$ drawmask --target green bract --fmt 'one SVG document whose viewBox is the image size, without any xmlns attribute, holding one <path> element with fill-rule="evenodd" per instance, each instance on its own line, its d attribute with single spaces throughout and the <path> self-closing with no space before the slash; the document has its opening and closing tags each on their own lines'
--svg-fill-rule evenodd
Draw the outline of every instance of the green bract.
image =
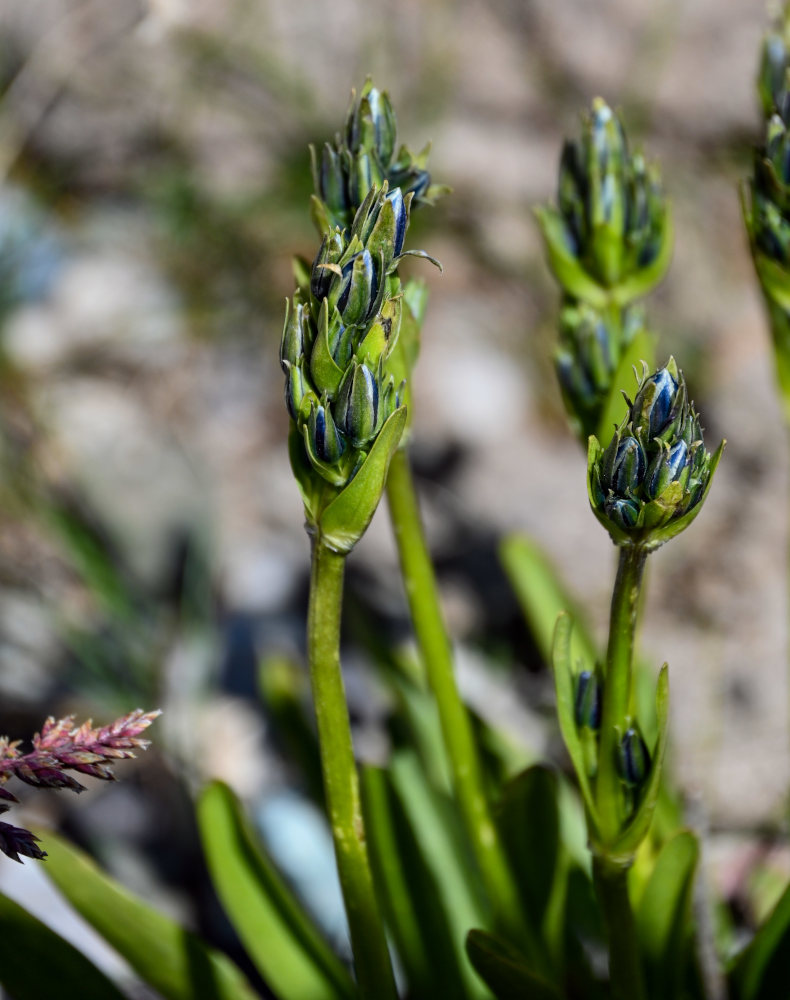
<svg viewBox="0 0 790 1000">
<path fill-rule="evenodd" d="M 685 380 L 671 357 L 666 367 L 641 380 L 638 392 L 625 419 L 617 428 L 605 451 L 595 436 L 590 436 L 588 458 L 588 491 L 593 511 L 618 545 L 631 545 L 654 549 L 683 530 L 699 513 L 724 446 L 724 441 L 712 458 L 705 450 L 699 419 L 688 399 Z"/>
<path fill-rule="evenodd" d="M 550 265 L 567 294 L 599 308 L 612 304 L 622 306 L 645 294 L 663 278 L 671 255 L 671 221 L 657 169 L 647 164 L 641 153 L 630 154 L 621 122 L 601 98 L 596 98 L 583 122 L 581 139 L 565 142 L 560 163 L 557 206 L 543 206 L 536 211 L 545 242 Z"/>
</svg>

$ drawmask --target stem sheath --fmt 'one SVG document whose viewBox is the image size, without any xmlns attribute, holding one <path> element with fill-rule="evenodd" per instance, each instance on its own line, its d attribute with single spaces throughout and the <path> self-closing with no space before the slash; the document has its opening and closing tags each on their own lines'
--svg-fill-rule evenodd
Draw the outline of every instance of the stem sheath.
<svg viewBox="0 0 790 1000">
<path fill-rule="evenodd" d="M 354 757 L 349 719 L 340 664 L 340 626 L 345 558 L 322 545 L 320 540 L 313 543 L 308 623 L 308 654 L 314 703 L 317 721 L 325 794 L 341 886 L 348 920 L 356 974 L 361 998 L 365 1000 L 396 1000 L 397 996 L 383 925 L 376 900 L 365 840 L 357 772 Z"/>
</svg>

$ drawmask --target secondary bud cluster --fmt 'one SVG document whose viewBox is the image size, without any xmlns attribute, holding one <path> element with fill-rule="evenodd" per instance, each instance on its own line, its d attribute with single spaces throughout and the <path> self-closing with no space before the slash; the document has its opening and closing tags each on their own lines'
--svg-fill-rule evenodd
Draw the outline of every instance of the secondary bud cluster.
<svg viewBox="0 0 790 1000">
<path fill-rule="evenodd" d="M 589 499 L 595 513 L 617 544 L 654 548 L 683 530 L 698 512 L 722 448 L 712 459 L 705 449 L 699 419 L 687 397 L 686 382 L 672 357 L 666 367 L 643 379 L 633 403 L 629 402 L 629 412 L 604 451 L 595 438 L 591 438 L 588 471 Z"/>
<path fill-rule="evenodd" d="M 286 377 L 285 400 L 313 469 L 332 486 L 344 487 L 356 472 L 385 421 L 401 404 L 402 385 L 397 385 L 387 363 L 399 336 L 402 302 L 395 273 L 402 251 L 409 215 L 410 195 L 405 198 L 400 188 L 390 191 L 386 182 L 379 188 L 370 189 L 348 232 L 337 229 L 325 236 L 311 268 L 309 286 L 297 290 L 287 311 L 280 351 L 281 364 Z"/>
<path fill-rule="evenodd" d="M 557 207 L 545 206 L 537 212 L 548 250 L 550 263 L 567 294 L 599 306 L 609 298 L 622 305 L 646 293 L 662 278 L 669 260 L 670 246 L 669 215 L 657 168 L 648 164 L 641 153 L 630 153 L 623 128 L 618 118 L 602 99 L 596 97 L 588 115 L 584 117 L 581 138 L 565 142 L 560 162 Z"/>
<path fill-rule="evenodd" d="M 323 232 L 335 226 L 345 227 L 351 222 L 358 207 L 372 188 L 380 188 L 386 181 L 391 189 L 400 188 L 404 198 L 410 195 L 417 201 L 430 202 L 442 189 L 431 186 L 429 173 L 426 168 L 428 148 L 415 155 L 404 145 L 395 154 L 397 130 L 395 114 L 387 93 L 378 90 L 368 78 L 358 98 L 354 94 L 343 131 L 336 136 L 334 143 L 325 143 L 320 153 L 311 146 L 314 183 L 319 203 L 313 207 L 319 218 L 319 227 Z"/>
<path fill-rule="evenodd" d="M 790 138 L 787 133 L 790 122 L 790 90 L 788 74 L 790 67 L 790 50 L 786 33 L 771 32 L 764 41 L 758 84 L 758 88 L 766 119 L 763 144 L 755 150 L 753 174 L 744 186 L 743 197 L 744 216 L 757 273 L 770 308 L 780 310 L 786 317 L 790 309 Z M 785 353 L 790 352 L 790 344 L 777 342 L 777 347 Z"/>
<path fill-rule="evenodd" d="M 611 392 L 613 379 L 624 350 L 644 327 L 643 311 L 636 307 L 624 310 L 622 316 L 598 310 L 586 303 L 566 301 L 560 313 L 558 348 L 555 353 L 555 365 L 563 397 L 572 423 L 584 442 L 597 431 L 602 412 Z"/>
</svg>

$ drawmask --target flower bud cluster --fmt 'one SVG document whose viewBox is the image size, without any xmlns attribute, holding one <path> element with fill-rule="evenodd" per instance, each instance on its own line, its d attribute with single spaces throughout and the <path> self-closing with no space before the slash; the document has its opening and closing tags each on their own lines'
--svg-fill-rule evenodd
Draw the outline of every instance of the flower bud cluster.
<svg viewBox="0 0 790 1000">
<path fill-rule="evenodd" d="M 643 379 L 633 403 L 629 402 L 629 412 L 604 451 L 595 437 L 591 438 L 588 465 L 589 496 L 594 513 L 607 528 L 616 544 L 654 548 L 683 530 L 698 512 L 722 449 L 712 459 L 705 449 L 699 419 L 687 397 L 686 382 L 671 357 L 666 367 Z"/>
<path fill-rule="evenodd" d="M 397 272 L 408 224 L 412 195 L 389 189 L 386 181 L 378 188 L 370 189 L 347 231 L 336 228 L 325 236 L 310 270 L 309 283 L 297 290 L 287 310 L 279 357 L 285 376 L 285 402 L 311 467 L 325 482 L 342 489 L 356 474 L 386 421 L 403 403 L 404 382 L 396 379 L 391 360 L 401 327 L 402 298 Z M 424 256 L 421 251 L 406 251 Z"/>
<path fill-rule="evenodd" d="M 790 49 L 787 32 L 774 31 L 768 34 L 764 41 L 758 81 L 758 89 L 766 118 L 764 142 L 755 152 L 753 175 L 744 186 L 743 197 L 744 214 L 754 260 L 763 291 L 770 305 L 779 307 L 786 312 L 790 309 L 790 138 L 787 133 L 790 122 Z"/>
<path fill-rule="evenodd" d="M 668 264 L 671 241 L 669 215 L 657 169 L 647 163 L 641 153 L 630 153 L 623 128 L 618 118 L 602 99 L 596 97 L 589 113 L 584 119 L 581 138 L 565 142 L 561 156 L 556 208 L 545 206 L 537 211 L 553 270 L 568 295 L 598 305 L 610 299 L 622 305 L 646 293 L 660 280 Z"/>
<path fill-rule="evenodd" d="M 560 313 L 558 346 L 555 355 L 555 365 L 560 386 L 569 415 L 582 440 L 586 441 L 598 428 L 602 412 L 612 390 L 612 383 L 623 352 L 639 331 L 644 329 L 643 311 L 637 307 L 628 308 L 616 317 L 609 312 L 598 310 L 586 303 L 566 300 Z"/>
<path fill-rule="evenodd" d="M 349 225 L 369 190 L 381 187 L 386 181 L 391 189 L 400 188 L 405 198 L 411 195 L 416 203 L 431 202 L 444 189 L 431 185 L 430 175 L 426 168 L 428 148 L 415 155 L 404 145 L 395 154 L 397 130 L 395 114 L 387 93 L 378 90 L 368 78 L 358 98 L 354 93 L 343 131 L 336 136 L 334 143 L 325 143 L 320 153 L 311 145 L 312 166 L 317 202 L 314 206 L 321 232 Z"/>
</svg>

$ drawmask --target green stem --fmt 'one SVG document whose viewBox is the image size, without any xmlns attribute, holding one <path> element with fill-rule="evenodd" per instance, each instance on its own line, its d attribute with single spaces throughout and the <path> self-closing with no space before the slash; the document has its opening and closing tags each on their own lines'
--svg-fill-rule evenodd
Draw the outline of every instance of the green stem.
<svg viewBox="0 0 790 1000">
<path fill-rule="evenodd" d="M 611 864 L 601 857 L 595 857 L 593 863 L 593 876 L 596 893 L 603 908 L 609 941 L 609 968 L 612 1000 L 644 1000 L 646 995 L 639 955 L 639 945 L 627 888 L 628 868 Z"/>
<path fill-rule="evenodd" d="M 638 546 L 622 546 L 619 551 L 619 563 L 612 599 L 600 735 L 599 764 L 596 786 L 596 799 L 603 845 L 614 840 L 624 819 L 622 806 L 621 781 L 617 765 L 617 744 L 628 725 L 633 679 L 633 650 L 641 583 L 647 554 L 646 550 Z"/>
<path fill-rule="evenodd" d="M 318 541 L 313 542 L 308 624 L 308 654 L 314 703 L 317 721 L 325 794 L 341 886 L 348 920 L 355 967 L 360 996 L 366 1000 L 396 1000 L 397 995 L 382 921 L 377 904 L 366 846 L 360 799 L 358 776 L 354 759 L 350 725 L 340 664 L 340 625 L 345 557 L 333 552 Z"/>
<path fill-rule="evenodd" d="M 645 991 L 633 916 L 627 890 L 627 880 L 630 860 L 606 858 L 607 845 L 614 841 L 625 819 L 624 799 L 617 761 L 618 740 L 629 726 L 632 701 L 634 640 L 639 608 L 641 587 L 647 552 L 640 546 L 620 547 L 618 569 L 613 592 L 604 686 L 596 787 L 596 796 L 600 841 L 593 863 L 594 881 L 597 895 L 603 910 L 608 930 L 611 986 L 614 1000 L 644 1000 Z"/>
<path fill-rule="evenodd" d="M 443 739 L 450 765 L 454 789 L 483 880 L 500 929 L 511 937 L 522 941 L 536 964 L 544 965 L 541 951 L 533 935 L 524 922 L 514 879 L 508 865 L 485 792 L 482 771 L 468 714 L 459 694 L 454 674 L 452 649 L 443 619 L 436 580 L 423 531 L 416 494 L 406 451 L 400 448 L 392 458 L 387 481 L 387 495 L 408 602 L 421 657 L 437 707 Z"/>
</svg>

